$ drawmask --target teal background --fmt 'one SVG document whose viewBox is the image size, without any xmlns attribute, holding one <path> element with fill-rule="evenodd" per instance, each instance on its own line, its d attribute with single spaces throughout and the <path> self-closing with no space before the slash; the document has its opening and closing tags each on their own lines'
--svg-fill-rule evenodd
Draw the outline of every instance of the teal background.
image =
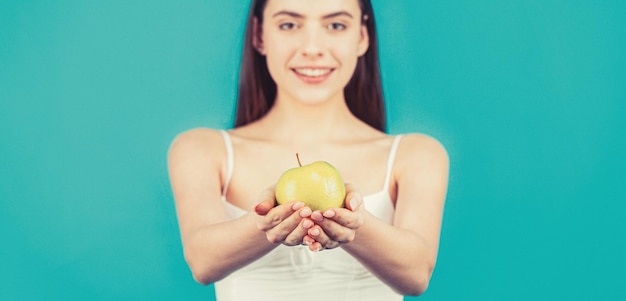
<svg viewBox="0 0 626 301">
<path fill-rule="evenodd" d="M 438 264 L 427 293 L 419 300 L 626 300 L 626 217 L 625 160 L 626 1 L 514 1 L 374 1 L 381 42 L 381 60 L 391 133 L 422 132 L 435 136 L 447 146 L 451 159 L 451 173 Z M 0 0 L 0 238 L 0 300 L 212 300 L 213 288 L 195 284 L 183 260 L 175 212 L 166 170 L 166 154 L 170 142 L 177 133 L 196 126 L 227 128 L 232 122 L 241 36 L 248 1 L 75 1 Z"/>
</svg>

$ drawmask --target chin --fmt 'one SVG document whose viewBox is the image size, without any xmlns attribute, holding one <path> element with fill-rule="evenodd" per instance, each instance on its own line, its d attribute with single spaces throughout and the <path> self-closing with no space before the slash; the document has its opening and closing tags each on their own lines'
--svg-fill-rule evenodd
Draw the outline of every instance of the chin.
<svg viewBox="0 0 626 301">
<path fill-rule="evenodd" d="M 327 103 L 333 101 L 333 99 L 339 99 L 336 94 L 324 93 L 320 91 L 313 91 L 305 93 L 302 92 L 295 94 L 297 100 L 304 104 L 311 105 L 315 105 Z"/>
</svg>

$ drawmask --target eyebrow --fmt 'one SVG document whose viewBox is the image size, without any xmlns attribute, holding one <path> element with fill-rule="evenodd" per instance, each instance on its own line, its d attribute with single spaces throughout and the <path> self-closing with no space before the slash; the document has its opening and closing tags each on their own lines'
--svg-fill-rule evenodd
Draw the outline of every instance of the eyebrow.
<svg viewBox="0 0 626 301">
<path fill-rule="evenodd" d="M 273 18 L 282 15 L 287 15 L 291 17 L 302 19 L 304 18 L 304 15 L 295 12 L 282 10 L 272 15 Z M 322 19 L 329 19 L 341 16 L 345 16 L 353 19 L 354 18 L 351 14 L 346 11 L 339 11 L 334 13 L 328 14 L 323 16 Z"/>
</svg>

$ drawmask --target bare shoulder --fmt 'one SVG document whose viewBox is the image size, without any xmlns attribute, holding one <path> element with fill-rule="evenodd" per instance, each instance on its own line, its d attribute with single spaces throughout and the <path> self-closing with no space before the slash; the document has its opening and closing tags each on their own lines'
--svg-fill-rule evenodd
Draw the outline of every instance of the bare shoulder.
<svg viewBox="0 0 626 301">
<path fill-rule="evenodd" d="M 209 148 L 217 142 L 221 142 L 222 138 L 221 133 L 217 130 L 206 128 L 195 128 L 183 132 L 177 135 L 173 140 L 170 146 L 170 153 L 172 152 L 185 151 L 183 150 L 189 151 L 194 149 L 205 148 Z"/>
<path fill-rule="evenodd" d="M 440 141 L 433 137 L 425 134 L 416 133 L 403 134 L 400 144 L 400 148 L 409 154 L 417 154 L 433 156 L 442 156 L 447 157 L 447 152 L 444 145 Z"/>
<path fill-rule="evenodd" d="M 220 131 L 207 128 L 195 128 L 183 132 L 177 135 L 173 140 L 170 145 L 168 153 L 168 158 L 170 162 L 170 165 L 180 163 L 191 160 L 197 162 L 197 160 L 204 161 L 219 160 L 224 152 L 223 139 Z"/>
<path fill-rule="evenodd" d="M 405 167 L 401 169 L 411 169 L 423 167 L 447 169 L 448 168 L 449 160 L 448 153 L 445 147 L 440 141 L 433 137 L 428 135 L 417 133 L 404 134 L 399 145 L 397 159 L 400 167 Z"/>
</svg>

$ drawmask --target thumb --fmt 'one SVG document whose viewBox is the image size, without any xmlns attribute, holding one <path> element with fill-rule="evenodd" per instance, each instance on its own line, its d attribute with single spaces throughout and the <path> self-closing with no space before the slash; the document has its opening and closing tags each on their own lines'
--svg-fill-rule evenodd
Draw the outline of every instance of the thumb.
<svg viewBox="0 0 626 301">
<path fill-rule="evenodd" d="M 254 207 L 255 214 L 256 213 L 263 216 L 265 215 L 274 207 L 272 203 L 268 201 L 263 201 L 259 203 Z"/>
<path fill-rule="evenodd" d="M 346 203 L 346 208 L 353 212 L 359 209 L 359 208 L 363 202 L 362 203 L 362 198 L 359 194 L 355 193 L 351 193 L 353 194 L 348 194 L 346 198 L 347 202 Z"/>
<path fill-rule="evenodd" d="M 361 205 L 363 202 L 362 196 L 354 186 L 354 185 L 346 183 L 345 188 L 346 186 L 346 199 L 345 197 L 346 203 L 346 208 L 353 212 L 357 210 Z"/>
<path fill-rule="evenodd" d="M 263 191 L 259 199 L 259 200 L 258 204 L 254 207 L 254 211 L 259 215 L 265 215 L 274 207 L 276 202 L 275 199 L 275 191 L 273 186 L 272 186 Z"/>
</svg>

